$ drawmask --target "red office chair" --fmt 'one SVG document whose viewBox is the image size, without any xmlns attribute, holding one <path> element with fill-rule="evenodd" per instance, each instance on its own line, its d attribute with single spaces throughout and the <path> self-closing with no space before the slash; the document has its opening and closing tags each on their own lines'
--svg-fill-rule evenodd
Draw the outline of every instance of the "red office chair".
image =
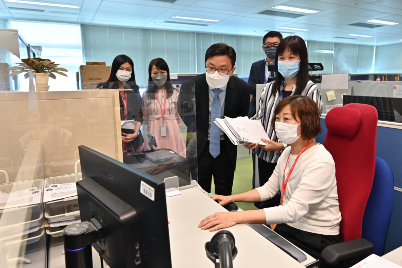
<svg viewBox="0 0 402 268">
<path fill-rule="evenodd" d="M 365 209 L 371 190 L 374 177 L 376 161 L 376 136 L 378 116 L 376 109 L 372 106 L 363 104 L 356 104 L 352 103 L 339 108 L 332 109 L 327 115 L 325 121 L 327 129 L 327 133 L 324 143 L 325 148 L 331 153 L 335 163 L 339 202 L 342 219 L 340 227 L 343 243 L 338 244 L 327 247 L 322 252 L 322 256 L 330 265 L 335 265 L 341 260 L 348 259 L 362 255 L 373 251 L 373 245 L 367 240 L 361 239 L 362 233 L 362 226 Z"/>
</svg>

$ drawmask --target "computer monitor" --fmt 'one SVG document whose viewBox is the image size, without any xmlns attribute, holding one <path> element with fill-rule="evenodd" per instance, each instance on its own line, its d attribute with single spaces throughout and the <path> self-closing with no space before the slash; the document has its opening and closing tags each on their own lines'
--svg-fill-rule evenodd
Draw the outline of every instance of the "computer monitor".
<svg viewBox="0 0 402 268">
<path fill-rule="evenodd" d="M 102 154 L 85 146 L 79 146 L 82 175 L 82 180 L 77 183 L 77 188 L 81 219 L 83 221 L 89 221 L 94 218 L 102 225 L 100 238 L 92 245 L 111 268 L 124 268 L 128 267 L 149 268 L 172 268 L 171 259 L 165 190 L 164 182 L 154 177 Z"/>
<path fill-rule="evenodd" d="M 402 99 L 400 98 L 375 97 L 369 96 L 354 96 L 345 95 L 343 98 L 343 105 L 351 103 L 359 103 L 366 104 L 374 106 L 377 110 L 378 116 L 378 120 L 397 122 L 402 122 Z"/>
</svg>

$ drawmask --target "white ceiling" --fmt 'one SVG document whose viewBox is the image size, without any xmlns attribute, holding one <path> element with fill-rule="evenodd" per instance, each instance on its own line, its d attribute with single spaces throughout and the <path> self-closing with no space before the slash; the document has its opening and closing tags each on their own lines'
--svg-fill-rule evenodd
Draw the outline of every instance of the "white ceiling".
<svg viewBox="0 0 402 268">
<path fill-rule="evenodd" d="M 187 31 L 237 35 L 255 36 L 262 37 L 268 30 L 277 30 L 282 32 L 286 35 L 293 34 L 299 35 L 307 40 L 375 45 L 402 43 L 402 0 L 180 0 L 170 3 L 165 0 L 47 0 L 24 0 L 28 1 L 79 6 L 79 9 L 8 2 L 4 0 L 0 0 L 0 17 L 14 19 L 35 20 L 89 24 L 143 28 Z M 263 15 L 257 13 L 266 10 L 273 10 L 272 7 L 278 5 L 296 7 L 321 11 L 315 14 L 306 14 L 302 17 L 292 18 Z M 371 19 L 383 20 L 400 23 L 394 26 L 384 26 L 372 29 L 348 25 L 354 23 L 366 22 Z M 218 20 L 220 22 L 210 22 L 172 19 L 173 16 L 189 17 Z M 286 27 L 308 29 L 309 31 L 282 30 L 276 27 Z M 369 38 L 349 36 L 349 34 L 368 35 L 373 37 Z M 191 24 L 179 24 L 170 22 L 182 22 Z"/>
</svg>

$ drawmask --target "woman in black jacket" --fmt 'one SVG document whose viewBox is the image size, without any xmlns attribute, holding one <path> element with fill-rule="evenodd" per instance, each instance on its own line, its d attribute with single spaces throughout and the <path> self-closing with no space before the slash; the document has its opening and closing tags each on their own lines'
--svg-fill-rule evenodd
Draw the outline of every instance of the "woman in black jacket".
<svg viewBox="0 0 402 268">
<path fill-rule="evenodd" d="M 111 68 L 111 73 L 109 78 L 106 82 L 98 84 L 97 89 L 119 89 L 120 110 L 121 120 L 135 120 L 134 129 L 122 129 L 123 152 L 127 153 L 141 150 L 142 146 L 143 140 L 140 130 L 143 121 L 142 110 L 142 101 L 138 86 L 135 81 L 134 66 L 133 62 L 130 57 L 123 55 L 117 55 L 113 61 Z"/>
</svg>

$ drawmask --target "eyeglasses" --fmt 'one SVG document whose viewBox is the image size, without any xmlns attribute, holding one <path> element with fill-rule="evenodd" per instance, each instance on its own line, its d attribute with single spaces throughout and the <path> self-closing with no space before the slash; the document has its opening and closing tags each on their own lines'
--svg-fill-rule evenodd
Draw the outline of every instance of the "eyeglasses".
<svg viewBox="0 0 402 268">
<path fill-rule="evenodd" d="M 214 72 L 218 71 L 218 73 L 222 75 L 222 74 L 227 75 L 229 74 L 231 70 L 225 69 L 220 69 L 212 67 L 210 67 L 206 66 L 205 69 L 207 72 L 212 73 L 216 73 Z"/>
<path fill-rule="evenodd" d="M 279 42 L 270 43 L 268 42 L 264 44 L 265 47 L 269 47 L 273 46 L 277 47 L 279 44 Z"/>
</svg>

